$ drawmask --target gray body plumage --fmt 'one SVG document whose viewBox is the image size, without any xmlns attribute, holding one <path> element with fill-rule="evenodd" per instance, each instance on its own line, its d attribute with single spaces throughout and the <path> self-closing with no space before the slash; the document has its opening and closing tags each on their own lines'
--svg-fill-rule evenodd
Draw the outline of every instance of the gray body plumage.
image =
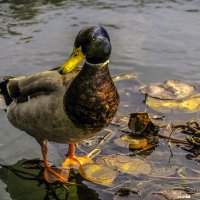
<svg viewBox="0 0 200 200">
<path fill-rule="evenodd" d="M 61 75 L 56 71 L 48 71 L 39 73 L 28 77 L 14 78 L 9 80 L 8 90 L 11 95 L 11 97 L 15 90 L 19 90 L 20 96 L 19 98 L 23 96 L 28 96 L 28 100 L 23 102 L 17 102 L 17 98 L 8 106 L 7 113 L 8 119 L 12 125 L 21 130 L 26 132 L 32 136 L 40 143 L 45 140 L 53 141 L 60 143 L 70 143 L 79 141 L 92 136 L 92 135 L 96 133 L 81 129 L 77 127 L 72 122 L 66 114 L 64 110 L 63 99 L 65 92 L 70 85 L 73 79 L 77 74 L 79 70 L 75 71 L 66 75 Z"/>
</svg>

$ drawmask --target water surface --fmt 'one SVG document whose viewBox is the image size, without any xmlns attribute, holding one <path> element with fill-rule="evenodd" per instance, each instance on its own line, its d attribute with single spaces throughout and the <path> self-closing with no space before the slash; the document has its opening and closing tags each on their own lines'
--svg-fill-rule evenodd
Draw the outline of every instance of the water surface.
<svg viewBox="0 0 200 200">
<path fill-rule="evenodd" d="M 129 73 L 135 73 L 142 82 L 146 83 L 163 81 L 169 79 L 179 79 L 193 81 L 198 81 L 200 76 L 200 45 L 199 41 L 200 25 L 200 0 L 129 0 L 125 1 L 115 0 L 78 1 L 52 0 L 0 0 L 0 77 L 7 75 L 13 76 L 30 74 L 49 69 L 61 65 L 70 54 L 72 50 L 74 39 L 77 33 L 84 25 L 91 24 L 99 24 L 104 26 L 110 35 L 113 49 L 110 61 L 110 69 L 112 74 Z M 34 139 L 11 126 L 6 118 L 6 114 L 2 111 L 0 113 L 0 128 L 1 132 L 0 151 L 0 159 L 2 163 L 9 164 L 13 164 L 25 158 L 28 159 L 41 157 L 39 146 Z M 152 155 L 148 159 L 155 163 L 155 161 L 167 166 L 172 166 L 184 164 L 195 168 L 197 163 L 185 159 L 185 154 L 182 150 L 178 149 L 174 152 L 174 156 L 170 164 L 164 157 L 169 155 L 169 151 L 163 147 L 164 141 Z M 13 182 L 1 176 L 0 191 L 0 195 L 1 199 L 10 199 L 14 198 L 13 193 L 6 187 Z M 100 199 L 113 198 L 113 193 L 102 192 L 102 187 L 86 182 L 85 183 Z M 143 110 L 142 105 L 132 105 L 138 100 L 134 101 L 130 96 L 123 99 L 130 107 L 121 109 L 122 114 Z M 52 162 L 58 162 L 63 158 L 56 145 L 50 145 L 50 158 Z M 147 189 L 142 188 L 145 195 L 154 189 L 150 187 Z M 124 88 L 128 88 L 130 83 L 125 82 L 119 87 Z M 106 148 L 111 151 L 116 148 L 112 143 Z M 157 155 L 162 155 L 163 159 L 157 160 Z M 27 197 L 22 197 L 18 199 L 27 199 Z M 166 182 L 166 186 L 172 184 Z M 156 184 L 160 185 L 159 179 Z M 130 178 L 134 183 L 134 179 Z"/>
</svg>

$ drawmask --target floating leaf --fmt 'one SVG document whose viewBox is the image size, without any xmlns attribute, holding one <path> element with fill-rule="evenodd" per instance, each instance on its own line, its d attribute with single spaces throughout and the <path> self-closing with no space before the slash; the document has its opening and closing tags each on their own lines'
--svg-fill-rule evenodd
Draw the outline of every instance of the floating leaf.
<svg viewBox="0 0 200 200">
<path fill-rule="evenodd" d="M 150 84 L 141 88 L 140 87 L 140 92 L 154 98 L 169 100 L 176 100 L 185 98 L 191 95 L 195 92 L 195 87 L 191 84 L 187 83 L 177 80 L 168 80 L 160 84 Z"/>
<path fill-rule="evenodd" d="M 145 174 L 145 175 L 149 174 L 151 170 L 151 166 L 143 160 L 138 158 L 131 158 L 127 156 L 123 155 L 117 155 L 113 157 L 103 157 L 97 160 L 97 163 L 100 164 L 107 166 L 108 166 L 121 172 L 121 173 L 125 173 L 130 174 L 135 176 L 141 174 Z"/>
<path fill-rule="evenodd" d="M 194 93 L 195 92 L 195 88 L 194 85 L 177 80 L 168 80 L 164 82 L 165 88 L 166 88 L 175 92 L 176 98 L 177 99 L 181 99 L 186 97 Z"/>
<path fill-rule="evenodd" d="M 107 186 L 110 186 L 116 177 L 117 176 L 117 172 L 108 167 L 108 166 L 96 164 L 88 164 L 81 166 L 79 169 L 79 174 L 85 179 L 95 183 Z"/>
<path fill-rule="evenodd" d="M 142 138 L 140 139 L 136 139 L 132 141 L 131 142 L 130 144 L 129 142 L 129 149 L 143 149 L 148 146 L 148 142 L 146 138 Z"/>
<path fill-rule="evenodd" d="M 148 142 L 146 138 L 138 137 L 134 137 L 127 135 L 122 135 L 122 136 L 118 138 L 115 140 L 114 141 L 115 144 L 121 147 L 133 149 L 141 149 L 145 148 L 148 144 Z"/>
<path fill-rule="evenodd" d="M 130 116 L 129 122 L 128 125 L 131 130 L 132 130 L 133 134 L 146 135 L 156 135 L 159 129 L 151 120 L 148 114 L 146 113 L 132 113 Z"/>
<path fill-rule="evenodd" d="M 166 113 L 168 113 L 172 111 L 175 112 L 191 113 L 196 112 L 200 110 L 200 95 L 199 93 L 197 94 L 192 96 L 186 99 L 180 100 L 174 101 L 176 100 L 166 100 L 156 99 L 148 96 L 146 99 L 146 104 L 153 109 L 159 112 Z"/>
</svg>

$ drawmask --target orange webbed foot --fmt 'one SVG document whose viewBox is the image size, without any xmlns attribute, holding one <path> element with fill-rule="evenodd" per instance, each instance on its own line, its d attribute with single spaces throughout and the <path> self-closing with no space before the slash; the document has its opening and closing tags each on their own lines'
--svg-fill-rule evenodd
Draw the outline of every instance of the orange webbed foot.
<svg viewBox="0 0 200 200">
<path fill-rule="evenodd" d="M 65 169 L 79 169 L 79 167 L 85 164 L 89 164 L 88 163 L 92 164 L 94 163 L 93 160 L 86 156 L 80 157 L 72 156 L 74 157 L 67 157 L 65 161 L 62 163 L 62 167 Z"/>
<path fill-rule="evenodd" d="M 62 167 L 66 169 L 79 169 L 79 167 L 85 164 L 92 163 L 94 163 L 92 159 L 90 159 L 87 155 L 80 157 L 75 156 L 75 143 L 71 143 L 73 144 L 69 144 L 69 148 L 68 152 L 66 156 L 67 156 L 66 160 L 62 163 Z"/>
</svg>

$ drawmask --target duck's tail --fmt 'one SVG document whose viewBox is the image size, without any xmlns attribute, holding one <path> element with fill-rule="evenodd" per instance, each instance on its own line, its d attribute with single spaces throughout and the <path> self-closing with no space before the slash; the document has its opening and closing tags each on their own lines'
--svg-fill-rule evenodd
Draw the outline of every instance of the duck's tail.
<svg viewBox="0 0 200 200">
<path fill-rule="evenodd" d="M 6 110 L 7 108 L 13 100 L 12 99 L 9 94 L 7 88 L 8 80 L 10 79 L 6 78 L 5 77 L 4 81 L 0 82 L 0 109 L 2 109 Z"/>
</svg>

